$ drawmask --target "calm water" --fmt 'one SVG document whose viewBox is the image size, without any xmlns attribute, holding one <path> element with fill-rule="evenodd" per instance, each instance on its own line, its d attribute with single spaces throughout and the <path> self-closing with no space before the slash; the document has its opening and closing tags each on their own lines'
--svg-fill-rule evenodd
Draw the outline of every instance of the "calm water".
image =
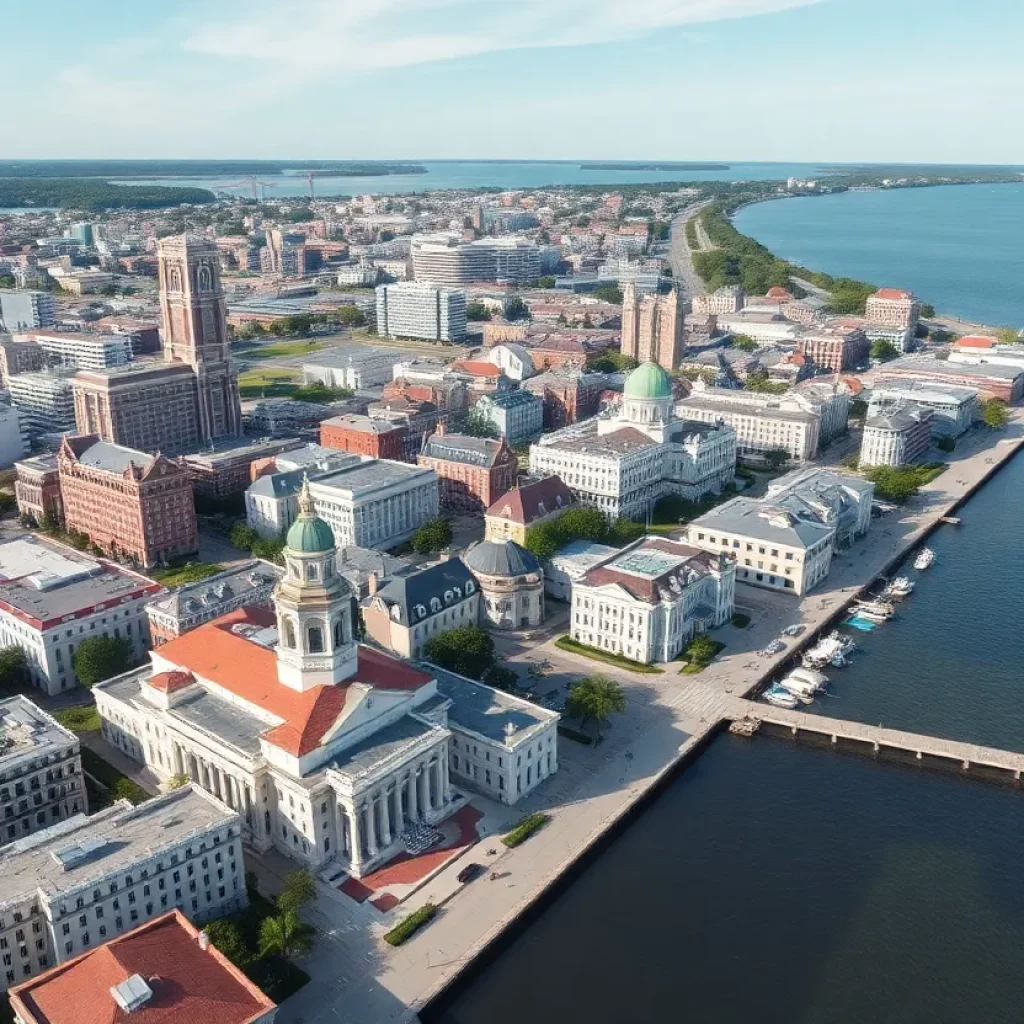
<svg viewBox="0 0 1024 1024">
<path fill-rule="evenodd" d="M 849 192 L 827 197 L 807 197 L 762 203 L 742 209 L 735 218 L 736 226 L 783 258 L 837 276 L 844 275 L 884 285 L 909 288 L 942 311 L 975 322 L 1024 326 L 1024 183 L 907 189 L 879 192 Z"/>
<path fill-rule="evenodd" d="M 425 1024 L 662 1024 L 688 1021 L 715 1024 L 1018 1024 L 1024 999 L 1024 889 L 1019 882 L 1024 846 L 1024 809 L 1016 792 L 770 740 L 721 738 L 493 963 L 450 1003 L 422 1015 Z"/>
<path fill-rule="evenodd" d="M 835 716 L 1024 751 L 1024 635 L 1017 596 L 1024 567 L 1024 523 L 1019 512 L 1024 502 L 1024 458 L 1016 457 L 957 513 L 964 520 L 960 527 L 942 527 L 928 543 L 938 554 L 934 565 L 919 574 L 906 564 L 903 571 L 918 583 L 912 595 L 900 604 L 898 617 L 869 634 L 857 633 L 858 648 L 849 666 L 829 673 L 832 696 L 820 699 L 807 709 Z M 876 521 L 872 529 L 885 529 L 886 519 Z M 955 462 L 947 472 L 956 474 Z"/>
<path fill-rule="evenodd" d="M 809 164 L 755 163 L 731 163 L 728 170 L 586 171 L 581 168 L 582 161 L 417 161 L 428 170 L 426 174 L 355 177 L 316 177 L 314 187 L 317 195 L 396 194 L 443 189 L 500 188 L 535 188 L 544 186 L 582 184 L 603 185 L 722 180 L 772 180 L 815 175 L 819 169 Z M 239 178 L 223 176 L 207 178 L 184 177 L 126 181 L 125 184 L 190 185 L 245 195 L 251 191 L 247 188 L 224 188 Z M 275 184 L 267 190 L 267 199 L 308 195 L 306 178 L 291 174 L 265 176 L 261 179 Z"/>
</svg>

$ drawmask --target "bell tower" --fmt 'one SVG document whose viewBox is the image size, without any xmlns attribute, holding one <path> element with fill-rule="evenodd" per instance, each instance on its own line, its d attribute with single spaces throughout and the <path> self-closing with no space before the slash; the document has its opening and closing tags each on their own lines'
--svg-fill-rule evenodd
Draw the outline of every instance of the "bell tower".
<svg viewBox="0 0 1024 1024">
<path fill-rule="evenodd" d="M 226 303 L 221 283 L 218 251 L 214 243 L 204 239 L 183 235 L 161 239 L 159 246 L 159 283 L 165 360 L 189 364 L 196 374 L 200 440 L 207 442 L 221 437 L 238 436 L 242 431 L 237 375 L 232 368 L 226 319 Z"/>
<path fill-rule="evenodd" d="M 339 683 L 355 674 L 358 659 L 354 625 L 354 600 L 349 584 L 338 572 L 334 537 L 330 526 L 316 515 L 307 477 L 304 481 L 299 500 L 299 515 L 288 532 L 283 553 L 287 570 L 273 593 L 279 633 L 277 653 L 279 682 L 302 693 L 316 686 Z"/>
</svg>

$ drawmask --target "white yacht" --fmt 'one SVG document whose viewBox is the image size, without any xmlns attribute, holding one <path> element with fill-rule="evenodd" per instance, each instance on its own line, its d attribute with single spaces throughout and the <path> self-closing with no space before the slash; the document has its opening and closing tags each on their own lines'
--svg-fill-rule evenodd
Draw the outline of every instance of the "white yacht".
<svg viewBox="0 0 1024 1024">
<path fill-rule="evenodd" d="M 853 650 L 855 645 L 851 639 L 842 635 L 838 631 L 834 631 L 828 636 L 823 638 L 803 655 L 802 663 L 805 668 L 819 669 L 831 664 L 837 666 L 845 664 L 846 656 Z"/>
<path fill-rule="evenodd" d="M 797 697 L 786 690 L 779 687 L 772 687 L 764 693 L 764 699 L 769 703 L 775 706 L 791 709 L 796 707 L 799 702 Z"/>
<path fill-rule="evenodd" d="M 883 592 L 883 598 L 900 598 L 908 596 L 913 590 L 915 585 L 913 581 L 906 577 L 901 576 L 894 579 L 888 584 Z"/>
<path fill-rule="evenodd" d="M 935 559 L 935 554 L 933 550 L 925 546 L 917 555 L 913 563 L 913 567 L 918 570 L 923 570 L 932 565 Z"/>
</svg>

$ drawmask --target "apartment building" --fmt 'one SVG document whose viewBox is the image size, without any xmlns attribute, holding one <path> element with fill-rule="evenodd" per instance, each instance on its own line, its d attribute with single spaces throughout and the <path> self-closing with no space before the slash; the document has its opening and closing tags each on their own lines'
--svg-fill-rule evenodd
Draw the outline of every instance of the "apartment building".
<svg viewBox="0 0 1024 1024">
<path fill-rule="evenodd" d="M 10 377 L 7 382 L 12 404 L 18 411 L 27 436 L 33 438 L 45 433 L 56 433 L 76 430 L 75 403 L 72 387 L 73 370 L 60 371 L 23 373 Z"/>
<path fill-rule="evenodd" d="M 376 317 L 378 334 L 383 337 L 420 339 L 441 342 L 459 342 L 466 336 L 466 297 L 463 291 L 436 287 L 425 283 L 403 282 L 403 283 L 379 285 L 376 290 Z"/>
<path fill-rule="evenodd" d="M 683 352 L 683 309 L 675 290 L 664 296 L 649 293 L 641 295 L 633 283 L 628 281 L 623 288 L 621 353 L 640 362 L 652 361 L 669 371 L 677 368 Z"/>
<path fill-rule="evenodd" d="M 23 331 L 51 327 L 56 321 L 56 301 L 52 295 L 43 291 L 0 291 L 0 316 L 8 332 Z"/>
<path fill-rule="evenodd" d="M 869 297 L 866 302 L 865 317 L 869 323 L 885 326 L 892 326 L 910 330 L 915 329 L 919 320 L 921 305 L 919 301 L 911 292 L 892 288 L 881 288 Z"/>
<path fill-rule="evenodd" d="M 7 387 L 11 377 L 18 374 L 41 371 L 46 366 L 46 357 L 42 348 L 36 343 L 29 341 L 16 341 L 8 337 L 7 339 L 0 338 L 0 385 Z"/>
<path fill-rule="evenodd" d="M 186 466 L 159 455 L 154 456 L 100 440 L 96 435 L 64 437 L 57 459 L 66 529 L 86 534 L 92 543 L 108 554 L 126 557 L 140 567 L 148 567 L 199 551 L 192 482 Z"/>
<path fill-rule="evenodd" d="M 5 880 L 0 900 L 0 990 L 5 990 L 175 908 L 197 923 L 237 911 L 247 904 L 239 815 L 195 786 L 190 785 L 134 806 L 122 800 L 90 817 L 80 814 L 0 849 L 0 876 Z"/>
<path fill-rule="evenodd" d="M 19 695 L 0 701 L 0 847 L 87 810 L 87 798 L 83 778 L 78 737 L 44 712 L 25 696 Z"/>
<path fill-rule="evenodd" d="M 492 282 L 521 285 L 536 281 L 540 275 L 539 250 L 534 243 L 515 237 L 487 237 L 468 242 L 462 241 L 459 235 L 414 235 L 411 245 L 411 258 L 415 282 L 426 282 L 438 287 L 455 288 L 476 282 Z"/>
<path fill-rule="evenodd" d="M 797 351 L 820 369 L 838 373 L 855 369 L 866 363 L 870 350 L 870 341 L 861 327 L 827 324 L 823 327 L 806 330 L 797 341 Z"/>
<path fill-rule="evenodd" d="M 91 335 L 49 331 L 31 331 L 26 334 L 27 340 L 35 343 L 42 349 L 51 367 L 99 370 L 126 365 L 134 360 L 131 339 L 128 335 L 101 337 Z"/>
</svg>

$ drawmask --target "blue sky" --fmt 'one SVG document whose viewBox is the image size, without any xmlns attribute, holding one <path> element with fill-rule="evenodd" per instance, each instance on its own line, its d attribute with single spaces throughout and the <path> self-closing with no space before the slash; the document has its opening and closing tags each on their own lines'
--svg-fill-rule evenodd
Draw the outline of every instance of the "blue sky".
<svg viewBox="0 0 1024 1024">
<path fill-rule="evenodd" d="M 8 97 L 2 108 L 3 158 L 68 157 L 551 158 L 975 162 L 1024 162 L 1024 71 L 1018 52 L 1024 36 L 1024 3 L 1015 0 L 387 0 L 52 0 L 8 5 L 2 17 Z"/>
</svg>

